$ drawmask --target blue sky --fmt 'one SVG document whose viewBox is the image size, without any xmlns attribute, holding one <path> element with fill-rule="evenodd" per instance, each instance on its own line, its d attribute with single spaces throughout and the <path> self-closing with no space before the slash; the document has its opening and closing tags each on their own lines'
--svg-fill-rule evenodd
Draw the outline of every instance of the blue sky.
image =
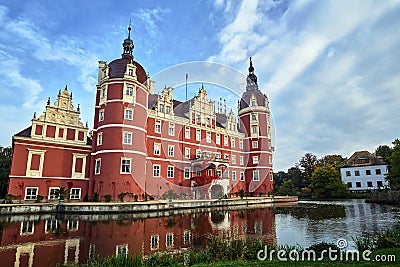
<svg viewBox="0 0 400 267">
<path fill-rule="evenodd" d="M 348 158 L 355 150 L 368 150 L 372 152 L 378 145 L 387 144 L 400 137 L 400 1 L 345 0 L 323 1 L 231 1 L 227 0 L 211 1 L 92 1 L 85 0 L 31 1 L 2 1 L 0 8 L 0 145 L 5 146 L 11 145 L 11 136 L 29 125 L 34 112 L 43 113 L 48 96 L 54 101 L 58 91 L 66 85 L 73 92 L 75 105 L 81 104 L 82 120 L 92 125 L 98 60 L 110 61 L 120 56 L 128 22 L 132 19 L 132 38 L 135 42 L 134 57 L 153 75 L 176 64 L 194 61 L 212 61 L 230 66 L 246 74 L 248 66 L 248 58 L 252 56 L 260 87 L 269 97 L 276 128 L 276 152 L 274 162 L 275 171 L 284 170 L 293 165 L 307 152 L 322 156 L 328 154 L 340 154 Z"/>
</svg>

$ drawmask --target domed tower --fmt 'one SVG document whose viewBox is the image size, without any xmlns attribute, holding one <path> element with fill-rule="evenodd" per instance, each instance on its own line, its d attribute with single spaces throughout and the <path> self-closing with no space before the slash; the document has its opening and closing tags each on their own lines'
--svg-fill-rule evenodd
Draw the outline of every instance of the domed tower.
<svg viewBox="0 0 400 267">
<path fill-rule="evenodd" d="M 125 192 L 141 195 L 145 191 L 146 133 L 147 101 L 149 92 L 148 77 L 144 69 L 138 62 L 134 61 L 133 52 L 134 45 L 130 36 L 131 28 L 129 24 L 128 31 L 128 37 L 124 40 L 122 57 L 107 64 L 104 60 L 99 62 L 95 112 L 94 120 L 91 181 L 89 195 L 90 199 L 96 192 L 100 198 L 110 194 L 112 199 L 118 199 L 118 195 Z"/>
<path fill-rule="evenodd" d="M 272 145 L 271 134 L 270 113 L 268 97 L 259 90 L 257 81 L 257 77 L 254 73 L 253 63 L 250 57 L 249 73 L 247 77 L 247 81 L 246 90 L 243 94 L 239 104 L 238 116 L 240 121 L 241 129 L 245 132 L 244 147 L 247 156 L 245 160 L 246 169 L 245 171 L 246 191 L 253 192 L 257 195 L 261 193 L 265 195 L 269 194 L 273 188 L 272 163 Z"/>
</svg>

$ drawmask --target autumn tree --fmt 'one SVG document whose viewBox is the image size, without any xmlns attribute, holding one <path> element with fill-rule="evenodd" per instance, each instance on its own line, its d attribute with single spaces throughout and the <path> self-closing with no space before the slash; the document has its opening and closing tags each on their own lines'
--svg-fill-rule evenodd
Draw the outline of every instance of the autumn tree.
<svg viewBox="0 0 400 267">
<path fill-rule="evenodd" d="M 344 184 L 342 182 L 339 171 L 332 165 L 317 167 L 312 174 L 310 187 L 313 191 L 313 194 L 318 198 L 336 198 L 345 197 L 348 192 L 347 186 Z"/>
</svg>

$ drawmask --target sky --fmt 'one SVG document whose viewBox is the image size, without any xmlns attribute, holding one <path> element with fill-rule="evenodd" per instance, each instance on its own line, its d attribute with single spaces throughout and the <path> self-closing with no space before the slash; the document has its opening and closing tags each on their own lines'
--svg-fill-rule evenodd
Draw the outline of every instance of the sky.
<svg viewBox="0 0 400 267">
<path fill-rule="evenodd" d="M 122 1 L 104 0 L 100 1 L 74 0 L 43 1 L 39 0 L 10 1 L 0 0 L 0 146 L 10 146 L 12 135 L 29 126 L 34 112 L 43 113 L 48 96 L 54 101 L 59 90 L 67 86 L 73 93 L 75 106 L 80 103 L 82 121 L 93 125 L 94 95 L 96 88 L 98 60 L 110 62 L 121 56 L 123 40 L 127 37 L 127 27 L 131 18 L 134 58 L 153 76 L 172 66 L 188 62 L 206 61 L 226 65 L 246 75 L 250 56 L 252 57 L 260 89 L 268 95 L 275 124 L 275 142 L 274 171 L 285 171 L 296 163 L 305 153 L 310 152 L 320 157 L 330 154 L 339 154 L 346 157 L 359 150 L 373 151 L 381 144 L 389 144 L 400 135 L 400 1 L 342 0 L 321 0 L 287 1 L 283 0 L 245 1 L 218 0 Z"/>
</svg>

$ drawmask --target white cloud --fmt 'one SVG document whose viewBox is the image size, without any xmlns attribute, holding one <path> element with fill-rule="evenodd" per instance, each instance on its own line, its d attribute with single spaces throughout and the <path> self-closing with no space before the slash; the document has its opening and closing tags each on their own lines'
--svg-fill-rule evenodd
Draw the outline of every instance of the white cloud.
<svg viewBox="0 0 400 267">
<path fill-rule="evenodd" d="M 136 12 L 131 14 L 138 20 L 143 22 L 146 30 L 151 37 L 154 38 L 158 36 L 160 32 L 157 23 L 159 23 L 163 21 L 163 17 L 171 11 L 168 9 L 157 8 L 149 9 L 139 8 L 139 9 L 134 11 Z M 135 27 L 135 19 L 133 22 L 133 27 Z"/>
</svg>

